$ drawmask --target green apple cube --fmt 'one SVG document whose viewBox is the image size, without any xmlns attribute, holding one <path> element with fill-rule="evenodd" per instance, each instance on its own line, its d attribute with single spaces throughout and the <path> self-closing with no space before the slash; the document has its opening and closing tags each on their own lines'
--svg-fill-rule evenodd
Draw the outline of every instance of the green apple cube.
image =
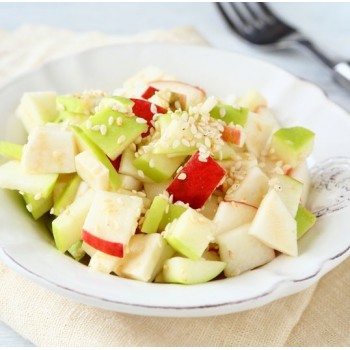
<svg viewBox="0 0 350 350">
<path fill-rule="evenodd" d="M 21 160 L 22 155 L 23 151 L 23 145 L 17 144 L 10 142 L 4 141 L 0 141 L 0 154 L 6 157 L 17 160 Z"/>
<path fill-rule="evenodd" d="M 82 97 L 83 96 L 65 95 L 60 95 L 62 96 L 57 96 L 56 99 L 57 110 L 62 111 L 66 111 L 69 113 L 79 114 L 90 115 L 90 110 L 91 106 L 89 101 L 90 100 Z"/>
<path fill-rule="evenodd" d="M 82 179 L 94 190 L 108 190 L 110 182 L 109 177 L 109 172 L 108 168 L 101 163 L 90 151 L 83 151 L 77 155 L 75 159 L 77 172 Z"/>
<path fill-rule="evenodd" d="M 139 234 L 132 236 L 128 245 L 128 250 L 124 258 L 123 258 L 115 272 L 120 276 L 146 282 L 150 282 L 154 280 L 155 276 L 162 270 L 164 262 L 174 255 L 174 251 L 159 233 L 154 233 L 150 234 Z"/>
<path fill-rule="evenodd" d="M 271 142 L 271 147 L 274 151 L 275 156 L 286 164 L 290 164 L 293 168 L 309 156 L 313 148 L 315 134 L 311 131 L 303 127 L 291 127 L 289 128 L 282 128 L 275 132 L 272 137 Z"/>
<path fill-rule="evenodd" d="M 126 115 L 126 114 L 115 111 L 109 108 L 106 108 L 92 116 L 83 124 L 82 128 L 87 136 L 100 147 L 103 151 L 110 159 L 115 160 L 124 150 L 124 149 L 148 129 L 147 123 L 144 119 Z"/>
<path fill-rule="evenodd" d="M 75 175 L 75 173 L 71 173 L 69 174 L 59 174 L 53 190 L 53 201 L 56 202 L 63 192 L 68 184 Z"/>
<path fill-rule="evenodd" d="M 162 273 L 162 282 L 185 284 L 189 285 L 203 283 L 210 281 L 216 277 L 225 269 L 226 263 L 221 261 L 213 261 L 201 259 L 202 260 L 192 260 L 188 258 L 180 257 L 174 257 L 165 261 Z"/>
<path fill-rule="evenodd" d="M 210 112 L 210 116 L 216 119 L 220 119 L 224 121 L 228 126 L 232 123 L 235 125 L 239 125 L 244 126 L 247 120 L 249 111 L 248 109 L 243 107 L 239 108 L 236 108 L 232 106 L 224 104 L 217 104 Z"/>
<path fill-rule="evenodd" d="M 30 172 L 46 174 L 47 173 L 72 173 L 76 171 L 75 162 L 75 156 L 77 152 L 74 136 L 71 130 L 64 128 L 57 124 L 47 124 L 43 126 L 38 126 L 31 131 L 28 137 L 28 141 L 24 148 L 23 154 L 21 160 L 22 165 L 26 171 Z"/>
<path fill-rule="evenodd" d="M 236 276 L 242 273 L 263 265 L 269 262 L 275 258 L 275 251 L 263 243 L 258 239 L 248 234 L 250 224 L 245 224 L 225 232 L 218 235 L 216 239 L 219 246 L 219 253 L 222 261 L 226 262 L 227 264 L 224 271 L 225 277 L 231 277 Z"/>
<path fill-rule="evenodd" d="M 89 190 L 83 194 L 75 199 L 61 214 L 54 219 L 52 223 L 52 227 L 55 243 L 58 250 L 64 252 L 71 248 L 73 244 L 81 240 L 82 236 L 82 229 L 86 218 L 92 203 L 95 196 L 95 191 Z"/>
<path fill-rule="evenodd" d="M 270 180 L 270 184 L 277 192 L 285 205 L 290 212 L 293 217 L 296 215 L 301 198 L 302 193 L 303 189 L 303 184 L 297 180 L 287 175 L 278 175 Z"/>
<path fill-rule="evenodd" d="M 249 229 L 248 233 L 258 239 L 271 248 L 291 256 L 298 256 L 297 235 L 297 228 L 296 221 L 283 202 L 276 190 L 271 189 L 264 198 L 259 207 Z"/>
<path fill-rule="evenodd" d="M 100 102 L 98 107 L 100 110 L 108 108 L 111 109 L 118 111 L 122 113 L 132 114 L 132 107 L 134 106 L 134 102 L 130 99 L 125 97 L 119 96 L 108 96 L 110 97 L 106 97 L 102 98 Z"/>
<path fill-rule="evenodd" d="M 136 160 L 135 153 L 130 147 L 129 147 L 124 150 L 122 154 L 121 159 L 119 170 L 119 173 L 122 174 L 130 176 L 144 183 L 155 183 L 151 179 L 146 176 L 145 175 L 142 170 L 137 169 L 134 165 L 134 161 Z"/>
<path fill-rule="evenodd" d="M 141 231 L 145 233 L 149 233 L 149 234 L 158 232 L 158 228 L 166 209 L 169 205 L 169 204 L 168 200 L 167 200 L 161 196 L 156 196 L 153 200 L 151 206 L 148 210 L 145 215 L 145 219 L 142 226 Z"/>
<path fill-rule="evenodd" d="M 160 232 L 164 230 L 168 224 L 172 222 L 176 219 L 180 217 L 187 209 L 187 207 L 181 205 L 175 204 L 170 203 L 168 208 L 166 209 L 164 213 L 161 221 L 160 221 L 158 229 Z"/>
<path fill-rule="evenodd" d="M 215 224 L 192 208 L 188 208 L 181 216 L 170 224 L 164 232 L 164 237 L 167 241 L 176 251 L 189 258 L 195 260 L 199 259 L 209 244 L 215 238 Z"/>
<path fill-rule="evenodd" d="M 108 158 L 100 148 L 84 133 L 82 129 L 77 126 L 71 126 L 71 128 L 74 133 L 76 137 L 77 142 L 81 150 L 84 151 L 88 150 L 108 169 L 109 173 L 110 186 L 111 190 L 116 191 L 120 188 L 122 181 L 120 176 L 117 172 Z"/>
<path fill-rule="evenodd" d="M 0 188 L 15 190 L 30 194 L 37 195 L 37 197 L 47 198 L 52 192 L 59 174 L 37 174 L 27 173 L 23 168 L 20 161 L 12 160 L 7 162 L 0 166 Z"/>
<path fill-rule="evenodd" d="M 74 174 L 74 175 L 66 185 L 59 197 L 54 201 L 53 209 L 53 213 L 56 217 L 57 216 L 63 212 L 69 204 L 70 205 L 74 200 L 80 185 L 82 181 L 81 177 L 77 174 Z"/>
<path fill-rule="evenodd" d="M 55 123 L 65 123 L 69 125 L 79 125 L 86 121 L 89 117 L 89 116 L 90 115 L 73 113 L 65 111 L 59 111 L 58 114 L 57 118 L 55 121 Z"/>
<path fill-rule="evenodd" d="M 229 144 L 228 142 L 224 142 L 220 150 L 218 151 L 214 151 L 213 154 L 213 158 L 216 160 L 221 160 L 219 161 L 226 160 L 231 160 L 235 158 L 237 148 L 233 145 Z"/>
<path fill-rule="evenodd" d="M 51 91 L 45 92 L 38 92 L 24 93 L 21 99 L 20 104 L 17 109 L 16 112 L 17 117 L 21 120 L 23 125 L 28 133 L 36 126 L 43 125 L 47 123 L 52 122 L 57 118 L 56 101 L 56 93 Z"/>
<path fill-rule="evenodd" d="M 314 215 L 308 210 L 300 204 L 297 211 L 295 218 L 297 225 L 297 239 L 299 239 L 315 224 L 316 220 L 316 216 Z"/>
<path fill-rule="evenodd" d="M 76 260 L 78 261 L 82 259 L 85 255 L 86 254 L 84 250 L 82 249 L 82 245 L 83 241 L 81 240 L 80 240 L 75 243 L 68 249 L 68 253 Z"/>
<path fill-rule="evenodd" d="M 185 156 L 175 157 L 168 157 L 167 155 L 161 154 L 145 153 L 134 159 L 133 164 L 137 170 L 141 170 L 145 176 L 156 182 L 162 182 L 166 180 L 171 178 L 175 172 L 184 161 L 186 157 Z"/>
<path fill-rule="evenodd" d="M 24 192 L 23 197 L 25 201 L 27 210 L 29 211 L 35 220 L 36 220 L 43 216 L 43 215 L 51 210 L 53 203 L 53 198 L 52 194 L 45 198 L 45 197 L 40 198 L 35 195 L 26 193 L 25 194 Z"/>
</svg>

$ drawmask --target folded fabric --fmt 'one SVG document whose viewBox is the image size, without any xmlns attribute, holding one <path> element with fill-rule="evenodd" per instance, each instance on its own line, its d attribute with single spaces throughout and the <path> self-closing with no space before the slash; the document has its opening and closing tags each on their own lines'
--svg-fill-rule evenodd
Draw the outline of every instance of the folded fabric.
<svg viewBox="0 0 350 350">
<path fill-rule="evenodd" d="M 319 283 L 304 291 L 253 310 L 228 315 L 203 318 L 163 318 L 128 315 L 87 306 L 61 296 L 33 283 L 0 263 L 0 319 L 6 323 L 24 337 L 39 346 L 284 346 L 350 346 L 350 313 L 348 312 L 350 304 L 350 258 L 324 277 Z M 116 43 L 143 42 L 173 42 L 203 45 L 207 43 L 193 27 L 183 27 L 168 31 L 160 30 L 128 37 L 109 36 L 96 32 L 77 33 L 62 29 L 39 26 L 24 26 L 13 32 L 0 31 L 0 85 L 4 84 L 15 76 L 38 66 L 45 61 L 93 47 Z"/>
</svg>

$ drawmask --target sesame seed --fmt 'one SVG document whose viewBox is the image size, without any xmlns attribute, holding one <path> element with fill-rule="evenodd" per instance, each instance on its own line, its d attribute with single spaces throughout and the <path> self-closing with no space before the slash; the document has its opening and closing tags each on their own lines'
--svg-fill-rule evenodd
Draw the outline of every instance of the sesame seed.
<svg viewBox="0 0 350 350">
<path fill-rule="evenodd" d="M 168 203 L 165 209 L 165 210 L 166 215 L 169 211 L 169 207 L 170 207 Z"/>
<path fill-rule="evenodd" d="M 142 118 L 137 117 L 139 118 L 136 118 L 136 122 L 139 124 L 144 124 L 148 122 L 144 119 Z"/>
<path fill-rule="evenodd" d="M 275 190 L 280 192 L 281 190 L 282 192 L 282 186 L 278 184 L 275 184 L 273 187 Z"/>
<path fill-rule="evenodd" d="M 172 148 L 175 149 L 180 146 L 180 141 L 179 140 L 175 140 L 172 145 Z"/>
<path fill-rule="evenodd" d="M 125 135 L 121 135 L 121 137 L 120 135 L 117 141 L 117 144 L 121 144 L 122 143 L 126 140 L 126 136 Z"/>
<path fill-rule="evenodd" d="M 197 128 L 194 123 L 193 125 L 192 123 L 190 130 L 193 135 L 196 135 L 197 133 Z"/>
<path fill-rule="evenodd" d="M 150 159 L 149 164 L 150 168 L 154 168 L 155 164 L 154 159 Z"/>
<path fill-rule="evenodd" d="M 183 168 L 183 166 L 180 166 L 176 171 L 177 175 Z"/>
<path fill-rule="evenodd" d="M 140 177 L 142 178 L 146 177 L 145 176 L 142 170 L 138 170 L 137 172 Z"/>
<path fill-rule="evenodd" d="M 211 146 L 211 142 L 209 138 L 207 136 L 205 139 L 205 144 L 209 149 Z"/>
<path fill-rule="evenodd" d="M 35 193 L 34 199 L 36 200 L 40 200 L 42 196 L 41 193 L 37 193 L 36 195 Z"/>
<path fill-rule="evenodd" d="M 89 129 L 87 130 L 91 129 L 92 125 L 90 120 L 89 119 L 86 123 L 86 129 Z"/>
<path fill-rule="evenodd" d="M 100 129 L 100 125 L 97 124 L 93 126 L 92 125 L 91 130 L 95 131 L 99 131 Z"/>
<path fill-rule="evenodd" d="M 152 103 L 150 107 L 150 111 L 154 114 L 157 113 L 157 109 L 156 105 Z"/>
<path fill-rule="evenodd" d="M 29 212 L 32 212 L 33 209 L 31 204 L 27 204 L 26 207 Z"/>
<path fill-rule="evenodd" d="M 110 116 L 108 120 L 108 124 L 111 125 L 113 124 L 115 120 L 113 116 Z"/>
<path fill-rule="evenodd" d="M 222 106 L 219 110 L 219 114 L 221 118 L 224 118 L 226 114 L 226 109 L 223 107 Z"/>
<path fill-rule="evenodd" d="M 207 162 L 207 158 L 202 156 L 199 156 L 198 159 L 200 162 Z"/>
<path fill-rule="evenodd" d="M 118 126 L 122 126 L 123 122 L 123 121 L 122 117 L 118 117 L 116 120 L 116 122 Z"/>
<path fill-rule="evenodd" d="M 130 147 L 132 151 L 136 151 L 137 148 L 135 143 L 131 143 L 130 146 Z"/>
<path fill-rule="evenodd" d="M 186 147 L 190 147 L 190 143 L 187 139 L 183 138 L 181 141 L 182 144 Z"/>
<path fill-rule="evenodd" d="M 53 213 L 54 215 L 54 208 L 51 208 L 49 213 L 52 215 Z"/>
<path fill-rule="evenodd" d="M 107 129 L 106 125 L 102 124 L 100 128 L 100 132 L 102 135 L 106 135 L 107 131 Z"/>
<path fill-rule="evenodd" d="M 181 173 L 180 175 L 179 173 L 178 179 L 181 180 L 185 180 L 187 177 L 186 173 Z"/>
<path fill-rule="evenodd" d="M 24 195 L 24 192 L 23 191 L 19 191 L 20 196 L 21 195 Z"/>
</svg>

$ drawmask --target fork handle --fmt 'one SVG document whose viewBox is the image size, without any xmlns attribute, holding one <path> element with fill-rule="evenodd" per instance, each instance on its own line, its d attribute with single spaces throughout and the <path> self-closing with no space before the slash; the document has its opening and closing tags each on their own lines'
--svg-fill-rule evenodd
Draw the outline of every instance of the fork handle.
<svg viewBox="0 0 350 350">
<path fill-rule="evenodd" d="M 332 60 L 322 53 L 321 50 L 316 47 L 313 43 L 308 40 L 304 38 L 298 38 L 295 42 L 298 46 L 307 49 L 307 51 L 311 53 L 330 69 L 332 70 L 333 74 L 335 80 L 343 86 L 350 89 L 350 62 L 346 62 L 344 61 L 340 62 L 336 62 Z"/>
</svg>

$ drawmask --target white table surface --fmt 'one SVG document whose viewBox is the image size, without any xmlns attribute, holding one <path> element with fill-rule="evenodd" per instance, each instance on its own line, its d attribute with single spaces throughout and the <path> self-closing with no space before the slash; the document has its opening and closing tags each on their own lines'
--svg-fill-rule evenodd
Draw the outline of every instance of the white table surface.
<svg viewBox="0 0 350 350">
<path fill-rule="evenodd" d="M 309 80 L 321 86 L 331 99 L 350 110 L 350 92 L 343 89 L 333 82 L 328 71 L 312 58 L 304 54 L 292 51 L 284 52 L 262 52 L 250 46 L 236 37 L 224 22 L 214 3 L 56 3 L 0 3 L 0 30 L 13 30 L 24 24 L 44 24 L 79 31 L 100 31 L 108 34 L 127 35 L 149 30 L 173 28 L 177 26 L 192 25 L 203 35 L 212 46 L 229 51 L 234 51 L 251 55 L 274 63 L 301 77 Z M 350 3 L 274 3 L 270 6 L 282 17 L 301 30 L 331 57 L 350 60 Z M 0 321 L 0 346 L 32 346 L 30 342 L 20 336 L 6 325 Z"/>
</svg>

